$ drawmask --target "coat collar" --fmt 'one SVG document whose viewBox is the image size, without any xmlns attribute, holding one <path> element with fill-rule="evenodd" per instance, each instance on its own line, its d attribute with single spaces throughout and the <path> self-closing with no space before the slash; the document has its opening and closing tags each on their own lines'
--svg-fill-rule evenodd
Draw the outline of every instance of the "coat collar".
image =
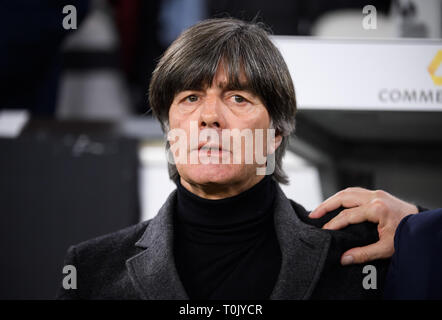
<svg viewBox="0 0 442 320">
<path fill-rule="evenodd" d="M 323 268 L 328 252 L 331 237 L 328 233 L 302 222 L 297 215 L 281 189 L 277 185 L 277 194 L 275 200 L 275 227 L 282 254 L 281 270 L 270 298 L 286 300 L 293 299 L 308 299 L 311 295 Z M 144 233 L 135 245 L 145 250 L 129 259 L 126 262 L 130 277 L 142 298 L 158 300 L 188 299 L 188 296 L 178 275 L 175 265 L 173 254 L 173 216 L 176 200 L 176 189 L 170 195 L 156 216 L 148 225 Z"/>
</svg>

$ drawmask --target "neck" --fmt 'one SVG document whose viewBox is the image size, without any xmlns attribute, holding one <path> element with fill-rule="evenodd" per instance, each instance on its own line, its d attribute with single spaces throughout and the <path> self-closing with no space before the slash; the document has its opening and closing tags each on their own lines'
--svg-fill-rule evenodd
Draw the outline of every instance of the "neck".
<svg viewBox="0 0 442 320">
<path fill-rule="evenodd" d="M 245 181 L 237 182 L 239 183 L 221 184 L 217 183 L 197 184 L 180 177 L 180 182 L 182 186 L 190 192 L 202 198 L 213 200 L 217 200 L 232 197 L 237 195 L 251 188 L 262 180 L 265 176 L 254 175 L 254 176 L 250 178 Z"/>
<path fill-rule="evenodd" d="M 177 186 L 178 190 L 177 195 L 177 217 L 181 220 L 190 223 L 208 226 L 214 225 L 219 226 L 230 226 L 233 224 L 243 224 L 243 222 L 265 219 L 272 216 L 270 208 L 272 207 L 275 193 L 275 184 L 271 177 L 267 176 L 255 185 L 241 193 L 231 197 L 220 199 L 211 199 L 203 198 L 191 192 L 179 183 Z M 248 222 L 243 225 L 251 228 Z"/>
</svg>

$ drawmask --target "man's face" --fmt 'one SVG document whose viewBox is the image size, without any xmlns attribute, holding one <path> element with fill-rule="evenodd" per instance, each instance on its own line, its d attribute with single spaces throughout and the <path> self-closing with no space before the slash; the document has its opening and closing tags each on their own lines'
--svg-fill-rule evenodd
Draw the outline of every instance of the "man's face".
<svg viewBox="0 0 442 320">
<path fill-rule="evenodd" d="M 220 64 L 210 87 L 199 90 L 191 90 L 179 92 L 175 97 L 169 111 L 169 121 L 170 129 L 181 129 L 187 136 L 185 161 L 179 161 L 178 157 L 174 156 L 177 169 L 181 177 L 181 181 L 193 185 L 213 186 L 220 185 L 235 187 L 245 186 L 251 186 L 258 182 L 263 176 L 257 174 L 256 167 L 265 167 L 265 163 L 258 164 L 256 160 L 256 152 L 260 153 L 265 156 L 267 152 L 267 136 L 270 123 L 270 118 L 266 108 L 259 97 L 246 90 L 233 90 L 227 89 L 228 77 L 222 64 Z M 233 128 L 238 130 L 249 129 L 252 134 L 253 150 L 247 147 L 244 139 L 233 141 L 232 135 L 223 135 L 223 133 L 234 132 Z M 276 136 L 272 151 L 281 143 L 281 136 Z M 256 131 L 263 131 L 263 139 L 256 139 Z M 198 141 L 191 142 L 191 136 L 195 137 L 195 129 Z M 192 157 L 198 159 L 197 163 L 191 161 Z M 252 156 L 252 161 L 247 161 L 248 156 Z M 244 75 L 239 79 L 245 81 Z M 257 150 L 257 144 L 262 144 Z M 238 155 L 241 159 L 238 164 Z M 174 142 L 170 141 L 172 147 Z"/>
</svg>

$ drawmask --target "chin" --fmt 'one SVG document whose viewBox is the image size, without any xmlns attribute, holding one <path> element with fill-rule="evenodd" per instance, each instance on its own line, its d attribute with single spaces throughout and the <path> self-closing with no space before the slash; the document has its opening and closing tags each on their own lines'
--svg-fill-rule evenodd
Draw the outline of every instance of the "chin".
<svg viewBox="0 0 442 320">
<path fill-rule="evenodd" d="M 203 185 L 212 183 L 217 184 L 222 184 L 224 185 L 233 183 L 237 181 L 241 180 L 241 177 L 244 172 L 243 168 L 239 165 L 215 164 L 209 164 L 203 165 L 193 165 L 186 168 L 182 168 L 182 176 L 184 176 L 194 183 Z"/>
</svg>

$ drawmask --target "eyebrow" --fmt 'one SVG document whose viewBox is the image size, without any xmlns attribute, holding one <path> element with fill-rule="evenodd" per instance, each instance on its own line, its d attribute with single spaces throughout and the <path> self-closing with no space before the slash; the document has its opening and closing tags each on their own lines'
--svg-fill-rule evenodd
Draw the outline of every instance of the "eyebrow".
<svg viewBox="0 0 442 320">
<path fill-rule="evenodd" d="M 247 98 L 253 100 L 258 99 L 259 102 L 264 103 L 261 96 L 255 92 L 251 86 L 247 83 L 241 83 L 238 85 L 224 81 L 223 82 L 218 84 L 217 87 L 223 91 L 223 92 L 230 91 L 242 91 L 247 93 L 251 95 L 252 96 Z M 207 86 L 200 85 L 192 88 L 184 88 L 180 91 L 178 91 L 175 95 L 174 100 L 178 97 L 184 92 L 189 91 L 201 91 L 205 90 L 208 86 Z"/>
</svg>

